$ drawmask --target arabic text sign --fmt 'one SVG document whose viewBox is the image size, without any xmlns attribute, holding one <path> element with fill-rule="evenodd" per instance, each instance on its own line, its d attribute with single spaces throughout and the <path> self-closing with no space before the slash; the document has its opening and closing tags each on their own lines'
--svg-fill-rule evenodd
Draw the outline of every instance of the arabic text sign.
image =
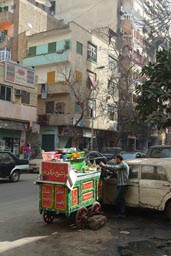
<svg viewBox="0 0 171 256">
<path fill-rule="evenodd" d="M 67 163 L 63 163 L 47 162 L 43 161 L 42 164 L 42 170 L 43 180 L 49 181 L 53 181 L 64 182 L 66 183 L 68 177 L 69 169 L 69 164 Z"/>
<path fill-rule="evenodd" d="M 5 80 L 13 83 L 20 84 L 26 86 L 34 86 L 35 80 L 35 73 L 34 69 L 30 68 L 18 63 L 16 63 L 12 61 L 6 61 L 5 68 Z"/>
</svg>

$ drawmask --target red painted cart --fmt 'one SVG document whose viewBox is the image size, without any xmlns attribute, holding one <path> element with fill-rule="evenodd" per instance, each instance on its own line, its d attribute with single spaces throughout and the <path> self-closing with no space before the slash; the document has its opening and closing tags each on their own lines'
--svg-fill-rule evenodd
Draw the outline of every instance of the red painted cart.
<svg viewBox="0 0 171 256">
<path fill-rule="evenodd" d="M 43 214 L 43 218 L 46 223 L 52 223 L 55 217 L 56 217 L 61 213 L 70 216 L 73 212 L 75 215 L 75 222 L 79 228 L 84 228 L 86 224 L 89 215 L 99 213 L 101 209 L 100 201 L 102 197 L 102 183 L 100 179 L 100 170 L 95 167 L 91 169 L 87 172 L 76 172 L 72 170 L 70 163 L 65 162 L 61 162 L 44 161 L 42 164 L 42 169 L 41 176 L 40 180 L 35 181 L 39 186 L 40 195 L 39 208 L 41 214 Z"/>
</svg>

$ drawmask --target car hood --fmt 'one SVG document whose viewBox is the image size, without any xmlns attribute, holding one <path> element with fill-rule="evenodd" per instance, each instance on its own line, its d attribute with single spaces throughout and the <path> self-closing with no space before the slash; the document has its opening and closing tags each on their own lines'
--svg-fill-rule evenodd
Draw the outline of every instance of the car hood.
<svg viewBox="0 0 171 256">
<path fill-rule="evenodd" d="M 33 159 L 29 161 L 29 164 L 40 164 L 41 163 L 43 159 Z"/>
</svg>

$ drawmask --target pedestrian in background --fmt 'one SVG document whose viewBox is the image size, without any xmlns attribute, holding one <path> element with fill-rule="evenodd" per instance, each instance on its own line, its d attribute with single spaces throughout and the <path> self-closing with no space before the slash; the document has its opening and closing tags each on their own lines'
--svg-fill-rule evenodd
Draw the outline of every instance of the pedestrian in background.
<svg viewBox="0 0 171 256">
<path fill-rule="evenodd" d="M 106 165 L 102 162 L 101 161 L 99 165 L 105 169 L 114 172 L 116 172 L 117 176 L 117 186 L 116 193 L 114 199 L 114 204 L 116 208 L 117 216 L 122 218 L 125 217 L 126 217 L 126 206 L 125 199 L 126 193 L 128 189 L 128 183 L 129 171 L 129 167 L 127 163 L 123 161 L 123 160 L 122 156 L 118 155 L 115 157 L 115 161 L 116 165 L 110 165 L 106 164 Z"/>
<path fill-rule="evenodd" d="M 25 146 L 24 153 L 24 159 L 30 160 L 31 152 L 31 148 L 30 144 L 28 144 Z"/>
</svg>

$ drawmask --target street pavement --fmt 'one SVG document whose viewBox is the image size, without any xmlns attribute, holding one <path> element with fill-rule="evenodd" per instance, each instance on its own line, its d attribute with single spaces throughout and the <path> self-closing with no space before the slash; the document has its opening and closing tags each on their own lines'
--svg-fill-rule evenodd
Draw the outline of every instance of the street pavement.
<svg viewBox="0 0 171 256">
<path fill-rule="evenodd" d="M 50 256 L 86 256 L 90 255 L 107 256 L 124 256 L 128 255 L 141 256 L 171 256 L 171 223 L 165 218 L 164 214 L 146 210 L 128 209 L 128 217 L 125 219 L 115 219 L 113 216 L 113 208 L 104 208 L 104 212 L 108 220 L 106 225 L 99 230 L 95 231 L 89 229 L 81 230 L 77 229 L 72 223 L 71 219 L 67 219 L 65 216 L 57 219 L 50 225 L 44 223 L 42 217 L 39 213 L 38 206 L 39 198 L 37 185 L 33 185 L 33 182 L 36 178 L 36 174 L 23 174 L 19 183 L 9 183 L 8 181 L 0 180 L 0 255 L 5 256 Z"/>
</svg>

